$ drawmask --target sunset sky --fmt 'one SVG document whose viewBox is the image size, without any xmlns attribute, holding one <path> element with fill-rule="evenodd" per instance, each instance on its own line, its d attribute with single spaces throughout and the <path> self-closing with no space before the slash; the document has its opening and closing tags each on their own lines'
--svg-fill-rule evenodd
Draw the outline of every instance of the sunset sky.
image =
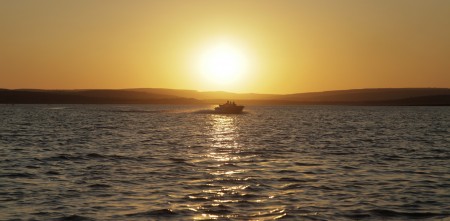
<svg viewBox="0 0 450 221">
<path fill-rule="evenodd" d="M 1 0 L 0 8 L 0 88 L 78 89 L 109 88 L 164 88 L 265 93 L 288 93 L 358 88 L 413 87 L 450 87 L 450 0 L 345 0 L 339 1 L 311 0 L 307 1 L 297 0 L 197 0 L 193 1 L 181 0 L 138 1 L 92 0 L 63 1 L 59 0 Z"/>
</svg>

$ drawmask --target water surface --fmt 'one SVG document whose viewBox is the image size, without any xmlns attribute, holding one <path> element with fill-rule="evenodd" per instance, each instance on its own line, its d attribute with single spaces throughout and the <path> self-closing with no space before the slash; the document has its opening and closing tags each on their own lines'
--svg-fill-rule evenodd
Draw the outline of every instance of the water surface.
<svg viewBox="0 0 450 221">
<path fill-rule="evenodd" d="M 111 105 L 1 105 L 0 113 L 0 220 L 7 220 L 199 220 L 217 219 L 244 220 L 350 220 L 359 219 L 368 220 L 449 219 L 450 206 L 450 107 L 356 107 L 334 106 L 248 106 L 244 115 L 216 115 L 204 110 L 212 107 L 198 106 Z"/>
</svg>

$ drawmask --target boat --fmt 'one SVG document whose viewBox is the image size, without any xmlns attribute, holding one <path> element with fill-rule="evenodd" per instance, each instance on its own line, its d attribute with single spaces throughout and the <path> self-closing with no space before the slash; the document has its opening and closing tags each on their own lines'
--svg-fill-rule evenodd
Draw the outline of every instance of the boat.
<svg viewBox="0 0 450 221">
<path fill-rule="evenodd" d="M 227 103 L 219 105 L 218 107 L 215 107 L 214 112 L 220 114 L 239 114 L 243 112 L 244 106 L 237 105 L 233 102 L 227 101 Z"/>
</svg>

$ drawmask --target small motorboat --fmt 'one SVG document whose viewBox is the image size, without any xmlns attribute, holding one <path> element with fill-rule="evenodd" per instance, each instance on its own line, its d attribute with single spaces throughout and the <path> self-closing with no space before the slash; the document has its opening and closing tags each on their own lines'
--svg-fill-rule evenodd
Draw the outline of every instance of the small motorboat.
<svg viewBox="0 0 450 221">
<path fill-rule="evenodd" d="M 217 107 L 215 107 L 214 112 L 220 114 L 239 114 L 243 112 L 244 106 L 237 105 L 233 102 L 227 101 L 227 103 L 220 105 Z"/>
</svg>

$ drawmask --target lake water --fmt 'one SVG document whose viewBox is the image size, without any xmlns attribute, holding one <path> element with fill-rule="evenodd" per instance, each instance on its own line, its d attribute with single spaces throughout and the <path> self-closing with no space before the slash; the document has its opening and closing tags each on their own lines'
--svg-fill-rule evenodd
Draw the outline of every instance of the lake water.
<svg viewBox="0 0 450 221">
<path fill-rule="evenodd" d="M 210 106 L 106 105 L 0 105 L 0 220 L 206 220 L 210 219 L 231 220 L 271 220 L 275 219 L 296 220 L 406 220 L 413 219 L 450 220 L 450 107 L 366 107 L 334 106 L 250 106 L 240 115 L 216 115 L 209 112 Z"/>
</svg>

